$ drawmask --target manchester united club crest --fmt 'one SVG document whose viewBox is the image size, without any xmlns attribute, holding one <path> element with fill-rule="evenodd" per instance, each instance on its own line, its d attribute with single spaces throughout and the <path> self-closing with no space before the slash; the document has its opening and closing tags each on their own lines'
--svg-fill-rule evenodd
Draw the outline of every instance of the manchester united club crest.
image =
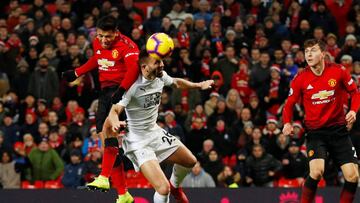
<svg viewBox="0 0 360 203">
<path fill-rule="evenodd" d="M 335 79 L 330 79 L 328 82 L 329 86 L 331 87 L 335 87 L 337 82 L 336 81 Z"/>
<path fill-rule="evenodd" d="M 117 59 L 119 55 L 119 52 L 116 50 L 112 50 L 112 57 L 115 59 Z"/>
</svg>

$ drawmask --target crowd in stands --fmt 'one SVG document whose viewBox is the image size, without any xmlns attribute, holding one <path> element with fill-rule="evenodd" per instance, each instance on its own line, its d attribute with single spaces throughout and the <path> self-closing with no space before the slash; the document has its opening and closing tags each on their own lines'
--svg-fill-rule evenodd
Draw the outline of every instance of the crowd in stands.
<svg viewBox="0 0 360 203">
<path fill-rule="evenodd" d="M 119 30 L 135 41 L 139 48 L 143 48 L 148 36 L 156 32 L 164 32 L 172 37 L 176 47 L 172 55 L 164 60 L 166 72 L 171 76 L 184 78 L 196 82 L 208 79 L 216 81 L 211 91 L 165 89 L 162 95 L 158 124 L 180 139 L 198 157 L 198 163 L 184 181 L 184 187 L 231 187 L 262 186 L 267 187 L 282 186 L 292 180 L 298 186 L 308 170 L 304 143 L 305 131 L 302 121 L 304 114 L 302 106 L 297 105 L 294 111 L 294 134 L 288 137 L 281 133 L 282 125 L 281 112 L 289 90 L 289 84 L 296 74 L 306 67 L 302 44 L 306 39 L 314 38 L 326 41 L 326 61 L 342 64 L 352 75 L 355 82 L 359 85 L 360 77 L 360 2 L 356 0 L 205 0 L 173 0 L 155 1 L 152 11 L 147 15 L 130 0 L 1 0 L 0 5 L 0 184 L 3 188 L 18 188 L 33 185 L 38 181 L 54 181 L 68 188 L 76 188 L 92 180 L 101 170 L 102 145 L 95 128 L 97 97 L 100 90 L 96 70 L 70 83 L 61 78 L 61 72 L 80 66 L 93 54 L 91 41 L 96 37 L 96 22 L 101 16 L 111 15 L 119 19 Z M 325 185 L 340 185 L 342 179 L 337 168 L 329 158 L 324 178 Z M 354 146 L 360 153 L 360 120 L 359 116 L 351 131 Z M 348 109 L 348 101 L 344 98 L 344 112 Z"/>
</svg>

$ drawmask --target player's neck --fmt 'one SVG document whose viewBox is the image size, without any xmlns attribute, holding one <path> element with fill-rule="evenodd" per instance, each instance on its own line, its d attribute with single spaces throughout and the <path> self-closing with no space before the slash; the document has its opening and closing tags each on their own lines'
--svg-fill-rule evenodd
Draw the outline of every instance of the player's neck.
<svg viewBox="0 0 360 203">
<path fill-rule="evenodd" d="M 147 74 L 149 73 L 145 72 L 141 74 L 143 75 L 143 77 L 147 80 L 151 81 L 155 79 L 157 77 L 151 74 Z"/>
<path fill-rule="evenodd" d="M 322 61 L 320 63 L 314 66 L 310 66 L 311 71 L 317 76 L 321 76 L 325 68 L 325 63 L 326 62 Z"/>
</svg>

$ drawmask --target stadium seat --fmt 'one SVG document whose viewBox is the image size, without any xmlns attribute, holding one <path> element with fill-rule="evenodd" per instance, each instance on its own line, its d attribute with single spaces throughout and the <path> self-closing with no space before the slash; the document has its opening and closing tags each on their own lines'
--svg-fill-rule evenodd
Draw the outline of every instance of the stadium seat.
<svg viewBox="0 0 360 203">
<path fill-rule="evenodd" d="M 286 178 L 282 177 L 278 180 L 277 185 L 279 187 L 290 188 L 297 187 L 301 187 L 302 183 L 302 181 L 300 181 L 297 179 L 288 179 Z"/>
<path fill-rule="evenodd" d="M 44 182 L 42 181 L 35 181 L 34 184 L 32 184 L 28 181 L 22 181 L 21 184 L 21 188 L 26 189 L 40 189 L 44 187 Z"/>
<path fill-rule="evenodd" d="M 44 188 L 47 189 L 56 189 L 63 188 L 63 185 L 62 185 L 60 180 L 51 180 L 49 181 L 45 181 Z"/>
</svg>

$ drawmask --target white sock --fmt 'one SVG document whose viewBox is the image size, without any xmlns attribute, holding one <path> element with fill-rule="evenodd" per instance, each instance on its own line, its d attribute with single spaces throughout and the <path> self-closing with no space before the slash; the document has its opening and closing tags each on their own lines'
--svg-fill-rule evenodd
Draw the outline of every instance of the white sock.
<svg viewBox="0 0 360 203">
<path fill-rule="evenodd" d="M 170 179 L 170 183 L 176 188 L 180 187 L 180 185 L 185 177 L 191 170 L 191 168 L 187 168 L 177 164 L 174 164 L 173 169 L 173 171 Z"/>
<path fill-rule="evenodd" d="M 157 192 L 156 191 L 153 198 L 154 202 L 155 203 L 169 203 L 169 194 L 167 195 L 162 195 Z"/>
</svg>

